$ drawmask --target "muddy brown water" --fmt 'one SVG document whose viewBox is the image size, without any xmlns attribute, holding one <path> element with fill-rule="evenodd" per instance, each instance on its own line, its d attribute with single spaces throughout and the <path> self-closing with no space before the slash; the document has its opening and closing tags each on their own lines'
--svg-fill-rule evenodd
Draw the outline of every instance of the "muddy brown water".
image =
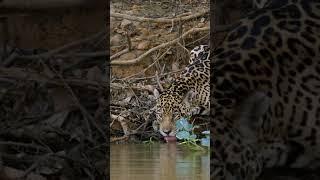
<svg viewBox="0 0 320 180">
<path fill-rule="evenodd" d="M 143 144 L 112 144 L 110 150 L 111 156 L 110 165 L 111 180 L 209 180 L 210 168 L 210 159 L 208 151 L 192 151 L 186 147 L 175 143 L 170 143 L 160 144 L 156 143 L 156 144 L 147 145 Z"/>
</svg>

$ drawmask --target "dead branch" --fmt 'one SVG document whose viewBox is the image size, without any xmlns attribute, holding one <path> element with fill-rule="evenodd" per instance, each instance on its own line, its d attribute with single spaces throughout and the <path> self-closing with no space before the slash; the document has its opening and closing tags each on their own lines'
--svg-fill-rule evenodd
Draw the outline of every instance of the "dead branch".
<svg viewBox="0 0 320 180">
<path fill-rule="evenodd" d="M 128 136 L 124 135 L 125 136 L 117 137 L 111 137 L 111 138 L 110 142 L 114 142 L 127 139 L 130 138 Z"/>
<path fill-rule="evenodd" d="M 86 58 L 103 57 L 108 55 L 108 52 L 106 51 L 98 51 L 94 52 L 87 52 L 71 53 L 61 54 L 51 55 L 54 56 L 56 58 L 64 58 L 73 57 Z"/>
<path fill-rule="evenodd" d="M 3 66 L 7 66 L 10 65 L 13 61 L 15 59 L 19 56 L 17 52 L 14 52 L 10 54 L 2 63 Z"/>
<path fill-rule="evenodd" d="M 151 93 L 153 92 L 154 88 L 152 85 L 139 85 L 137 86 L 127 85 L 120 83 L 110 83 L 110 88 L 119 89 L 129 89 L 129 88 L 134 90 L 147 91 Z"/>
<path fill-rule="evenodd" d="M 111 56 L 110 55 L 110 60 L 113 60 L 122 55 L 129 52 L 129 49 L 127 48 L 123 50 Z"/>
<path fill-rule="evenodd" d="M 27 175 L 23 177 L 25 171 L 17 169 L 12 167 L 6 166 L 5 166 L 1 169 L 0 174 L 0 176 L 2 180 L 11 180 L 16 179 L 14 180 L 31 179 L 42 180 L 44 180 L 48 179 L 43 176 L 38 174 L 31 172 Z"/>
<path fill-rule="evenodd" d="M 38 167 L 42 160 L 43 161 L 47 159 L 47 158 L 53 154 L 54 153 L 47 153 L 49 154 L 45 154 L 38 159 L 26 170 L 21 174 L 20 178 L 26 178 L 32 171 Z"/>
<path fill-rule="evenodd" d="M 41 146 L 36 145 L 32 144 L 18 142 L 6 141 L 0 141 L 0 145 L 19 146 L 29 148 L 40 150 L 47 152 L 51 152 L 49 150 Z"/>
<path fill-rule="evenodd" d="M 70 43 L 57 48 L 49 51 L 45 53 L 34 55 L 27 55 L 19 56 L 16 58 L 23 59 L 33 59 L 44 58 L 48 58 L 56 54 L 61 52 L 81 45 L 87 43 L 91 42 L 98 39 L 99 38 L 105 34 L 106 34 L 106 32 L 105 30 L 101 30 L 103 31 L 97 33 L 92 36 L 76 41 Z"/>
<path fill-rule="evenodd" d="M 74 93 L 72 89 L 68 84 L 69 83 L 66 83 L 62 75 L 59 73 L 53 68 L 52 67 L 53 72 L 57 75 L 58 75 L 66 89 L 68 90 L 71 95 L 72 99 L 74 104 L 78 106 L 78 107 L 82 113 L 83 117 L 85 121 L 86 128 L 87 128 L 88 134 L 90 141 L 92 138 L 92 130 L 91 130 L 89 121 L 86 110 L 85 109 L 81 104 L 79 101 L 79 100 L 75 94 Z"/>
<path fill-rule="evenodd" d="M 111 17 L 127 19 L 129 20 L 143 22 L 163 23 L 170 23 L 180 21 L 184 21 L 191 20 L 198 17 L 202 16 L 209 13 L 209 10 L 205 10 L 205 11 L 197 13 L 196 13 L 192 15 L 181 17 L 169 19 L 170 18 L 151 18 L 139 17 L 125 14 L 117 13 L 111 13 L 110 15 Z"/>
<path fill-rule="evenodd" d="M 128 52 L 132 50 L 132 45 L 130 37 L 127 31 L 125 34 L 126 35 L 126 39 L 128 44 L 128 47 L 125 49 L 115 54 L 110 57 L 110 60 L 112 60 Z"/>
<path fill-rule="evenodd" d="M 161 77 L 174 74 L 182 72 L 184 69 L 181 69 L 179 70 L 166 73 L 163 73 L 159 75 Z M 156 78 L 155 74 L 154 76 L 143 77 L 137 78 L 130 78 L 130 80 L 143 80 L 152 79 Z M 128 78 L 124 78 L 122 79 L 118 79 L 121 80 L 126 79 Z"/>
<path fill-rule="evenodd" d="M 89 135 L 89 139 L 91 139 L 92 135 L 92 134 L 89 122 L 90 123 L 91 121 L 91 123 L 98 131 L 102 136 L 102 137 L 106 137 L 106 136 L 103 130 L 97 125 L 95 120 L 82 105 L 77 97 L 74 93 L 72 89 L 64 79 L 61 74 L 60 74 L 54 70 L 55 72 L 60 78 L 63 84 L 67 89 L 70 93 L 74 102 L 78 107 L 82 113 L 83 114 L 83 118 L 87 121 L 85 121 Z"/>
<path fill-rule="evenodd" d="M 209 27 L 206 27 L 202 28 L 193 28 L 184 33 L 181 37 L 175 39 L 166 43 L 164 43 L 150 49 L 146 52 L 140 56 L 134 59 L 129 60 L 117 61 L 111 61 L 110 65 L 130 65 L 135 64 L 139 62 L 149 55 L 150 54 L 157 50 L 170 46 L 179 42 L 181 38 L 185 38 L 189 35 L 193 33 L 201 32 L 210 30 L 209 29 Z"/>
<path fill-rule="evenodd" d="M 163 54 L 158 57 L 156 57 L 154 61 L 144 69 L 143 70 L 143 71 L 137 73 L 124 78 L 125 79 L 129 79 L 136 76 L 140 75 L 144 73 L 153 66 L 156 64 L 154 63 L 156 63 L 166 55 L 171 48 L 172 47 L 168 48 Z"/>
<path fill-rule="evenodd" d="M 54 78 L 50 78 L 44 75 L 34 71 L 27 71 L 22 68 L 1 68 L 0 66 L 0 80 L 3 81 L 11 83 L 15 83 L 15 80 L 22 80 L 42 82 L 50 84 L 62 86 L 64 85 L 61 79 Z M 108 87 L 107 82 L 92 81 L 88 80 L 78 79 L 64 79 L 64 81 L 72 85 L 73 86 L 81 86 L 90 89 L 94 90 L 98 90 L 100 88 L 106 88 Z"/>
<path fill-rule="evenodd" d="M 132 50 L 132 45 L 130 37 L 128 32 L 125 33 L 125 34 L 128 45 L 129 52 L 130 51 Z"/>
<path fill-rule="evenodd" d="M 40 0 L 27 0 L 29 1 L 23 0 L 2 0 L 0 4 L 0 8 L 9 8 L 28 9 L 38 9 L 49 8 L 68 7 L 72 7 L 86 4 L 90 2 L 89 0 L 44 0 L 46 1 Z"/>
<path fill-rule="evenodd" d="M 123 130 L 125 136 L 126 136 L 129 134 L 129 130 L 126 120 L 125 122 L 125 118 L 119 115 L 115 115 L 111 114 L 111 119 L 116 120 L 120 123 Z"/>
<path fill-rule="evenodd" d="M 156 70 L 156 74 L 155 74 L 158 86 L 159 86 L 161 92 L 165 91 L 164 90 L 164 89 L 161 84 L 160 81 L 160 79 L 158 75 L 158 73 Z"/>
</svg>

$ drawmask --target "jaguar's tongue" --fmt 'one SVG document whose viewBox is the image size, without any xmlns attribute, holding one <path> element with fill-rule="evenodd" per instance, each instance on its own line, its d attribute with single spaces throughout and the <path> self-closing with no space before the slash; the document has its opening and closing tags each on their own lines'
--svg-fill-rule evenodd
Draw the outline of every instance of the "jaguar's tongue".
<svg viewBox="0 0 320 180">
<path fill-rule="evenodd" d="M 175 136 L 165 136 L 164 138 L 167 143 L 170 142 L 176 142 L 176 140 L 177 140 Z"/>
</svg>

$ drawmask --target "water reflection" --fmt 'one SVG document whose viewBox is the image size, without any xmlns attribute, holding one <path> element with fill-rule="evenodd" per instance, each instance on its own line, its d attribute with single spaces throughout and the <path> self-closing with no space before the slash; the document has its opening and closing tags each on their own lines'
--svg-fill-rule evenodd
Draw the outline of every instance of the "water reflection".
<svg viewBox="0 0 320 180">
<path fill-rule="evenodd" d="M 156 144 L 151 145 L 135 144 L 129 144 L 111 145 L 111 161 L 110 163 L 111 167 L 110 171 L 111 175 L 111 180 L 183 180 L 209 180 L 209 162 L 210 160 L 208 152 L 195 151 L 191 151 L 181 146 L 174 143 Z"/>
</svg>

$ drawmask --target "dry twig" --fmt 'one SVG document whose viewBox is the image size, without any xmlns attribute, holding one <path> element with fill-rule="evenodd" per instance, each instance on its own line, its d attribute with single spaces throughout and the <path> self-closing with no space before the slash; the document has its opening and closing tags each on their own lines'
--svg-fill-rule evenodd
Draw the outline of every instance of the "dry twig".
<svg viewBox="0 0 320 180">
<path fill-rule="evenodd" d="M 170 23 L 180 21 L 184 21 L 191 20 L 198 17 L 202 16 L 209 13 L 209 10 L 205 10 L 205 11 L 193 14 L 193 15 L 186 16 L 182 17 L 172 18 L 171 19 L 167 18 L 151 18 L 139 17 L 125 14 L 117 13 L 111 13 L 110 15 L 111 17 L 127 19 L 129 20 L 143 22 L 163 23 Z"/>
<path fill-rule="evenodd" d="M 161 92 L 165 91 L 164 90 L 164 89 L 161 84 L 160 81 L 160 79 L 158 75 L 158 73 L 156 70 L 156 74 L 155 74 L 158 86 L 159 86 Z"/>
<path fill-rule="evenodd" d="M 111 56 L 110 55 L 110 60 L 113 60 L 122 55 L 129 52 L 129 49 L 127 48 L 123 50 Z"/>
<path fill-rule="evenodd" d="M 98 39 L 106 33 L 106 31 L 105 30 L 101 30 L 103 31 L 97 33 L 90 37 L 85 38 L 77 41 L 73 42 L 70 43 L 57 48 L 49 51 L 45 53 L 34 55 L 29 55 L 19 56 L 16 58 L 23 59 L 32 59 L 43 58 L 47 58 L 55 55 L 56 54 L 61 52 L 81 45 Z"/>
<path fill-rule="evenodd" d="M 110 83 L 110 87 L 116 89 L 130 89 L 143 91 L 147 91 L 151 93 L 153 93 L 153 89 L 154 89 L 152 85 L 141 85 L 135 86 L 129 85 L 131 86 L 119 83 Z"/>
<path fill-rule="evenodd" d="M 140 75 L 144 73 L 154 65 L 168 53 L 171 48 L 168 48 L 163 54 L 158 57 L 156 57 L 154 61 L 144 69 L 140 72 L 137 73 L 124 78 L 122 79 L 129 79 L 135 76 L 136 76 Z"/>
<path fill-rule="evenodd" d="M 129 130 L 126 120 L 125 122 L 125 118 L 119 115 L 115 115 L 111 114 L 111 119 L 117 120 L 121 125 L 122 128 L 125 136 L 126 136 L 129 134 Z"/>
<path fill-rule="evenodd" d="M 61 79 L 51 78 L 48 77 L 44 75 L 31 70 L 27 71 L 22 68 L 1 68 L 0 66 L 0 77 L 1 81 L 5 81 L 11 83 L 16 83 L 15 79 L 16 80 L 30 81 L 34 81 L 46 83 L 54 85 L 62 86 L 64 85 Z M 108 87 L 107 82 L 92 81 L 88 80 L 78 79 L 64 79 L 64 81 L 73 86 L 81 86 L 94 90 L 98 90 L 101 88 L 106 88 Z"/>
<path fill-rule="evenodd" d="M 0 4 L 0 8 L 6 8 L 29 9 L 41 9 L 54 8 L 71 7 L 87 5 L 89 1 L 85 0 L 45 0 L 47 1 L 39 0 L 30 0 L 26 1 L 16 0 L 2 0 Z"/>
<path fill-rule="evenodd" d="M 74 93 L 72 89 L 67 83 L 62 76 L 62 75 L 57 72 L 53 69 L 55 72 L 60 78 L 64 85 L 70 93 L 74 102 L 78 107 L 82 113 L 83 114 L 83 118 L 86 120 L 85 123 L 86 124 L 89 135 L 89 139 L 91 139 L 92 135 L 92 133 L 89 122 L 90 121 L 102 136 L 102 137 L 106 137 L 106 136 L 103 130 L 96 124 L 95 120 L 82 105 L 79 101 L 75 94 Z"/>
<path fill-rule="evenodd" d="M 15 146 L 19 146 L 27 148 L 31 148 L 44 151 L 49 152 L 51 151 L 49 150 L 48 149 L 41 146 L 36 145 L 32 144 L 18 142 L 6 141 L 0 141 L 0 145 L 8 145 Z"/>
<path fill-rule="evenodd" d="M 150 54 L 157 50 L 170 46 L 179 42 L 181 38 L 185 38 L 189 35 L 193 33 L 201 32 L 210 30 L 209 29 L 209 27 L 206 27 L 202 28 L 193 28 L 184 33 L 181 37 L 175 39 L 166 43 L 159 45 L 150 49 L 146 52 L 140 56 L 134 59 L 121 61 L 111 61 L 110 65 L 130 65 L 135 64 L 139 62 L 149 55 Z"/>
<path fill-rule="evenodd" d="M 128 52 L 132 50 L 132 45 L 130 37 L 127 31 L 125 34 L 126 35 L 126 39 L 128 44 L 128 47 L 125 49 L 115 54 L 110 57 L 110 60 L 112 60 Z"/>
</svg>

